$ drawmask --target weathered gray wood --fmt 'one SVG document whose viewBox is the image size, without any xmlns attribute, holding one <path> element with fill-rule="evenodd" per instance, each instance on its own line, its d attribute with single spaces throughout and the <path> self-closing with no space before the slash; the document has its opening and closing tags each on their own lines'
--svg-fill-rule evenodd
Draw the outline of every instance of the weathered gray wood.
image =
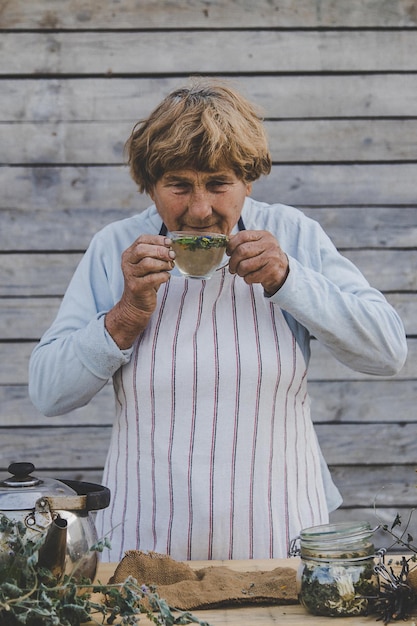
<svg viewBox="0 0 417 626">
<path fill-rule="evenodd" d="M 265 126 L 269 137 L 272 159 L 279 163 L 353 162 L 416 161 L 415 140 L 417 134 L 417 119 L 399 120 L 395 119 L 359 120 L 350 120 L 266 121 Z M 124 164 L 123 148 L 133 126 L 131 122 L 103 122 L 42 123 L 6 124 L 0 125 L 0 161 L 12 164 L 75 164 L 79 163 L 112 164 Z"/>
<path fill-rule="evenodd" d="M 279 198 L 281 202 L 296 206 L 301 205 L 313 206 L 340 205 L 348 206 L 353 205 L 415 205 L 417 172 L 417 166 L 413 164 L 394 163 L 378 165 L 328 165 L 294 166 L 290 165 L 274 166 L 271 175 L 254 185 L 254 196 L 262 200 L 271 202 L 271 198 Z"/>
<path fill-rule="evenodd" d="M 44 332 L 54 318 L 58 310 L 62 298 L 4 298 L 1 302 L 0 331 L 0 340 L 37 338 Z"/>
<path fill-rule="evenodd" d="M 402 294 L 397 294 L 391 293 L 386 295 L 387 299 L 397 311 L 401 318 L 404 324 L 407 335 L 417 335 L 417 315 L 416 317 L 417 304 L 414 298 L 414 294 L 410 294 L 406 293 Z"/>
<path fill-rule="evenodd" d="M 312 418 L 317 423 L 359 423 L 373 423 L 377 429 L 379 423 L 400 422 L 398 423 L 415 422 L 415 400 L 417 392 L 417 382 L 413 380 L 403 380 L 395 378 L 390 380 L 316 382 L 311 380 L 309 387 L 312 404 Z M 33 405 L 29 397 L 26 385 L 0 385 L 0 423 L 1 427 L 12 426 L 71 426 L 81 428 L 86 425 L 111 425 L 114 417 L 114 402 L 112 385 L 110 381 L 88 405 L 64 415 L 52 418 L 41 415 Z"/>
<path fill-rule="evenodd" d="M 333 479 L 343 494 L 343 503 L 344 507 L 355 506 L 361 506 L 366 507 L 375 504 L 377 508 L 381 506 L 388 507 L 403 506 L 407 505 L 411 507 L 415 506 L 417 502 L 417 478 L 415 465 L 399 465 L 387 472 L 387 465 L 378 465 L 374 467 L 352 466 L 332 466 L 331 471 Z M 368 478 L 364 482 L 364 475 Z M 381 455 L 385 454 L 382 448 Z M 389 446 L 389 441 L 385 445 Z"/>
<path fill-rule="evenodd" d="M 36 253 L 30 254 L 12 253 L 4 255 L 2 259 L 2 270 L 0 276 L 0 296 L 56 296 L 63 295 L 65 290 L 82 254 L 69 252 L 63 253 Z M 343 254 L 361 269 L 371 284 L 382 291 L 408 291 L 417 289 L 417 274 L 415 270 L 417 263 L 417 250 L 393 250 L 384 248 L 376 250 L 346 250 Z M 401 267 L 401 275 L 398 275 L 398 267 Z"/>
<path fill-rule="evenodd" d="M 174 3 L 167 0 L 143 0 L 139 3 L 133 0 L 111 3 L 100 0 L 88 0 L 81 3 L 76 0 L 65 1 L 65 7 L 56 0 L 39 0 L 35 3 L 24 0 L 3 3 L 0 14 L 0 29 L 73 29 L 140 28 L 194 28 L 235 27 L 237 23 L 243 27 L 332 27 L 336 26 L 355 27 L 359 26 L 376 27 L 415 27 L 417 23 L 417 10 L 414 0 L 352 0 L 348 3 L 325 0 L 315 4 L 308 0 L 298 0 L 296 4 L 291 0 L 259 0 L 255 3 L 249 0 L 221 0 L 204 4 L 196 0 L 182 0 Z"/>
<path fill-rule="evenodd" d="M 105 210 L 89 209 L 62 210 L 50 208 L 35 210 L 29 208 L 21 209 L 5 209 L 1 210 L 0 251 L 36 251 L 52 249 L 58 251 L 86 249 L 94 234 L 108 223 L 131 216 L 138 211 L 131 209 L 118 208 Z M 364 207 L 301 207 L 304 213 L 320 223 L 337 247 L 344 248 L 386 247 L 397 248 L 413 248 L 417 239 L 417 207 Z M 146 202 L 145 197 L 140 200 Z"/>
<path fill-rule="evenodd" d="M 17 32 L 1 34 L 2 54 L 0 61 L 0 75 L 60 75 L 64 74 L 81 75 L 155 74 L 204 73 L 225 72 L 225 58 L 228 72 L 344 72 L 415 71 L 417 67 L 417 39 L 413 31 L 402 30 L 338 31 L 290 30 L 286 31 L 252 30 L 242 31 L 238 30 L 224 31 L 204 30 L 200 31 L 132 32 L 107 32 L 104 38 L 102 33 L 88 32 Z"/>
<path fill-rule="evenodd" d="M 135 209 L 119 207 L 100 210 L 96 208 L 76 209 L 62 209 L 50 206 L 45 209 L 30 209 L 29 207 L 21 209 L 0 209 L 0 215 L 2 227 L 0 231 L 0 251 L 30 251 L 51 250 L 58 251 L 85 250 L 89 244 L 93 235 L 109 223 L 132 216 L 151 204 L 149 198 L 142 196 L 136 196 L 140 202 L 140 206 Z M 407 233 L 406 227 L 403 234 Z"/>
<path fill-rule="evenodd" d="M 390 164 L 334 165 L 275 165 L 270 175 L 254 183 L 253 196 L 265 202 L 280 202 L 296 206 L 376 206 L 416 206 L 417 163 L 394 163 Z M 99 217 L 99 212 L 114 211 L 118 208 L 138 212 L 151 204 L 148 197 L 138 193 L 126 166 L 76 166 L 58 167 L 0 167 L 0 209 L 19 210 L 30 209 L 35 217 L 38 210 L 57 210 L 96 209 Z"/>
<path fill-rule="evenodd" d="M 73 467 L 80 467 L 94 469 L 103 467 L 109 443 L 110 427 L 100 426 L 87 426 L 82 429 L 76 429 L 68 427 L 56 428 L 50 427 L 40 428 L 32 427 L 33 428 L 0 430 L 0 462 L 5 468 L 12 462 L 30 460 L 37 467 L 61 468 L 66 469 Z"/>
<path fill-rule="evenodd" d="M 375 428 L 379 428 L 378 424 L 393 422 L 398 423 L 415 422 L 416 414 L 415 400 L 417 391 L 417 382 L 413 380 L 401 380 L 396 377 L 390 380 L 354 381 L 315 382 L 310 380 L 309 387 L 312 404 L 312 412 L 313 420 L 317 423 L 330 422 L 339 423 L 356 422 L 360 431 L 361 424 L 367 422 L 375 423 Z"/>
<path fill-rule="evenodd" d="M 381 378 L 352 371 L 337 361 L 325 347 L 315 341 L 312 345 L 312 356 L 309 377 L 311 381 L 348 381 L 381 380 Z M 9 342 L 0 344 L 0 385 L 28 384 L 27 366 L 31 352 L 36 342 Z M 411 337 L 408 341 L 409 351 L 407 362 L 401 372 L 397 375 L 396 380 L 411 380 L 417 377 L 417 339 Z"/>
<path fill-rule="evenodd" d="M 0 288 L 0 295 L 22 295 L 33 296 L 46 295 L 59 296 L 63 294 L 80 259 L 82 254 L 69 252 L 64 254 L 46 253 L 25 255 L 12 253 L 2 257 L 2 266 Z"/>
<path fill-rule="evenodd" d="M 352 261 L 364 274 L 370 283 L 382 291 L 390 291 L 415 290 L 417 286 L 417 276 L 415 270 L 417 259 L 417 250 L 376 250 L 368 249 L 366 250 L 345 250 L 344 255 Z M 401 277 L 398 276 L 398 268 L 401 268 Z"/>
<path fill-rule="evenodd" d="M 344 500 L 340 508 L 330 514 L 330 520 L 334 522 L 341 521 L 355 521 L 359 520 L 368 521 L 375 530 L 373 541 L 376 548 L 385 548 L 394 553 L 401 553 L 400 545 L 384 528 L 385 524 L 390 529 L 397 515 L 400 514 L 402 525 L 393 530 L 398 538 L 403 531 L 415 537 L 417 519 L 415 511 L 416 495 L 416 485 L 412 484 L 414 468 L 409 466 L 377 468 L 358 466 L 355 473 L 355 468 L 331 468 L 333 476 L 340 490 Z M 340 480 L 340 471 L 347 470 L 344 479 Z M 356 504 L 358 499 L 363 504 Z"/>
<path fill-rule="evenodd" d="M 129 175 L 128 168 L 124 166 L 98 167 L 75 166 L 72 167 L 0 167 L 0 186 L 3 192 L 0 196 L 0 209 L 30 209 L 36 215 L 37 210 L 46 208 L 54 210 L 95 208 L 98 213 L 102 211 L 114 210 L 120 207 L 138 211 L 150 204 L 149 198 L 138 193 L 137 189 Z"/>
<path fill-rule="evenodd" d="M 306 119 L 352 117 L 372 118 L 377 117 L 408 117 L 417 115 L 417 74 L 395 74 L 377 73 L 373 74 L 329 74 L 265 76 L 259 75 L 242 77 L 237 74 L 229 78 L 236 87 L 261 107 L 266 118 L 287 119 L 301 118 Z M 0 93 L 0 121 L 45 123 L 63 122 L 104 122 L 132 124 L 144 117 L 171 91 L 189 82 L 187 75 L 170 78 L 157 76 L 150 78 L 61 78 L 3 78 Z"/>
<path fill-rule="evenodd" d="M 361 424 L 360 426 L 353 424 L 322 425 L 318 423 L 316 430 L 325 458 L 330 465 L 354 464 L 369 465 L 384 465 L 411 464 L 415 462 L 417 442 L 417 423 L 399 424 L 388 424 L 384 423 L 379 425 L 371 424 Z"/>
<path fill-rule="evenodd" d="M 414 161 L 416 157 L 414 137 L 417 136 L 417 120 L 350 120 L 329 120 L 297 121 L 266 122 L 266 129 L 269 135 L 271 151 L 273 160 L 277 162 L 290 163 L 341 162 Z"/>
<path fill-rule="evenodd" d="M 338 248 L 370 247 L 375 248 L 383 247 L 410 248 L 414 247 L 417 240 L 417 207 L 404 207 L 400 208 L 392 207 L 348 207 L 320 208 L 301 207 L 304 213 L 319 222 Z"/>
</svg>

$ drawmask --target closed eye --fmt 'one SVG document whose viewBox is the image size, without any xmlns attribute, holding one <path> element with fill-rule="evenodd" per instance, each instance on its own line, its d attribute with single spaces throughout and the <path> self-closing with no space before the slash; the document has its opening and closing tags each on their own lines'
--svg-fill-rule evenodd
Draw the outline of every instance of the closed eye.
<svg viewBox="0 0 417 626">
<path fill-rule="evenodd" d="M 209 191 L 216 193 L 227 191 L 228 188 L 231 183 L 224 181 L 218 180 L 220 181 L 214 180 L 216 181 L 210 181 L 207 186 Z"/>
<path fill-rule="evenodd" d="M 185 193 L 189 191 L 190 187 L 189 183 L 183 182 L 176 182 L 174 183 L 170 183 L 170 185 L 169 185 L 175 192 L 180 193 Z"/>
</svg>

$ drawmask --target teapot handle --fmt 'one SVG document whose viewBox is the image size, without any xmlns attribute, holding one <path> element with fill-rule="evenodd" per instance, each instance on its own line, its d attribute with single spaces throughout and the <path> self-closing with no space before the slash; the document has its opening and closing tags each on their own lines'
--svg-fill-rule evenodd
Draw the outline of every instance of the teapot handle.
<svg viewBox="0 0 417 626">
<path fill-rule="evenodd" d="M 110 502 L 111 493 L 109 489 L 105 486 L 93 483 L 73 480 L 60 479 L 59 480 L 71 488 L 80 496 L 84 496 L 82 499 L 84 510 L 91 511 L 107 508 Z"/>
</svg>

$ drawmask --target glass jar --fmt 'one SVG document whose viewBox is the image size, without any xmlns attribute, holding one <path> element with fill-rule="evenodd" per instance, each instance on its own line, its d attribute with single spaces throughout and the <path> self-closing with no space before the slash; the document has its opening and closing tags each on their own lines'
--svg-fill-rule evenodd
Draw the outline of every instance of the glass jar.
<svg viewBox="0 0 417 626">
<path fill-rule="evenodd" d="M 370 597 L 375 597 L 379 588 L 378 577 L 374 570 L 375 549 L 372 540 L 373 531 L 367 522 L 347 522 L 330 524 L 312 527 L 302 530 L 299 539 L 299 553 L 301 561 L 297 576 L 298 593 L 300 602 L 311 614 L 325 616 L 350 616 L 367 614 Z"/>
</svg>

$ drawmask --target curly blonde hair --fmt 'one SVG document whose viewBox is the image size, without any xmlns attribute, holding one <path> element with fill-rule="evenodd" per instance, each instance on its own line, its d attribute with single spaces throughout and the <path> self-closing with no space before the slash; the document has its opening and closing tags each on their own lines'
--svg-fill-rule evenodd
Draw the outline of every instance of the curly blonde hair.
<svg viewBox="0 0 417 626">
<path fill-rule="evenodd" d="M 145 120 L 139 121 L 134 127 L 125 147 L 132 178 L 137 183 L 140 192 L 149 192 L 165 172 L 182 169 L 191 169 L 208 172 L 226 168 L 232 168 L 238 178 L 247 183 L 255 181 L 262 175 L 267 175 L 271 169 L 271 158 L 263 122 L 259 112 L 255 106 L 225 82 L 207 79 L 194 79 L 189 87 L 180 88 L 170 93 Z"/>
</svg>

